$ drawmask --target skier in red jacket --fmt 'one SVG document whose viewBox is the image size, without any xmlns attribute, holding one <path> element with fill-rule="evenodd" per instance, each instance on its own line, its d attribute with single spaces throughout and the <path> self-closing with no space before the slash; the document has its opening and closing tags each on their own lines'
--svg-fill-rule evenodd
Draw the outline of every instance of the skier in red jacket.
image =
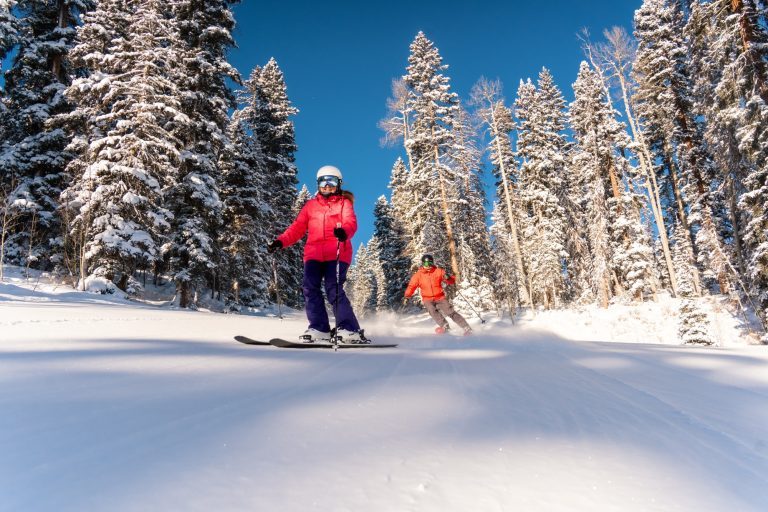
<svg viewBox="0 0 768 512">
<path fill-rule="evenodd" d="M 309 326 L 299 340 L 306 342 L 329 341 L 332 335 L 322 291 L 324 286 L 327 299 L 332 306 L 336 317 L 336 335 L 342 343 L 369 343 L 358 322 L 343 287 L 353 254 L 351 239 L 357 229 L 357 221 L 353 206 L 353 193 L 341 190 L 342 176 L 340 170 L 332 166 L 323 166 L 317 172 L 318 194 L 306 203 L 293 223 L 267 247 L 269 252 L 294 244 L 306 234 L 307 238 L 304 250 L 304 266 L 303 289 Z M 338 282 L 336 263 L 338 249 Z"/>
<path fill-rule="evenodd" d="M 434 331 L 439 334 L 445 333 L 449 328 L 446 317 L 450 318 L 464 329 L 464 335 L 470 335 L 472 330 L 463 316 L 456 312 L 448 301 L 441 283 L 451 285 L 455 283 L 455 276 L 448 275 L 443 269 L 436 266 L 432 255 L 424 254 L 421 259 L 422 266 L 412 277 L 406 289 L 403 302 L 407 302 L 419 287 L 423 304 L 432 318 L 439 325 Z"/>
</svg>

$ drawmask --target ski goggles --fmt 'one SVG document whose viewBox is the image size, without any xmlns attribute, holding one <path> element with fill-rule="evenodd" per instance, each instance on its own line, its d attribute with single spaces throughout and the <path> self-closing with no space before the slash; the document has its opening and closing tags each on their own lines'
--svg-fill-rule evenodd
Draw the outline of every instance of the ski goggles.
<svg viewBox="0 0 768 512">
<path fill-rule="evenodd" d="M 322 188 L 323 187 L 338 187 L 340 183 L 340 179 L 336 176 L 320 176 L 317 180 L 318 187 Z"/>
<path fill-rule="evenodd" d="M 422 261 L 422 266 L 427 267 L 435 266 L 434 265 L 434 261 L 430 259 L 426 259 Z"/>
</svg>

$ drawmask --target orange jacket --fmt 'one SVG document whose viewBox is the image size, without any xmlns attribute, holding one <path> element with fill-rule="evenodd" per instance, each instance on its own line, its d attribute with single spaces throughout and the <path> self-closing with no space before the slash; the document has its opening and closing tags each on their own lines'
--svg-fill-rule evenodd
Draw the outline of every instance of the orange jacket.
<svg viewBox="0 0 768 512">
<path fill-rule="evenodd" d="M 404 296 L 408 298 L 412 296 L 418 287 L 421 291 L 421 296 L 423 301 L 439 301 L 446 297 L 442 287 L 443 282 L 449 285 L 455 284 L 455 276 L 445 277 L 445 272 L 442 268 L 436 267 L 421 267 L 412 277 L 406 289 Z"/>
</svg>

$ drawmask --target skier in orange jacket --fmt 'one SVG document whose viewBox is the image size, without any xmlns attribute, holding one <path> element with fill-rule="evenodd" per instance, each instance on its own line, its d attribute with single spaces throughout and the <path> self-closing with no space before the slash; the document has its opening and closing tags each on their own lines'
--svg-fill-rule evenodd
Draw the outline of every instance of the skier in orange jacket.
<svg viewBox="0 0 768 512">
<path fill-rule="evenodd" d="M 455 311 L 447 299 L 441 283 L 452 285 L 456 281 L 455 276 L 448 275 L 443 269 L 436 266 L 432 255 L 424 254 L 421 259 L 422 265 L 410 280 L 405 292 L 403 302 L 407 302 L 413 295 L 416 289 L 420 289 L 422 301 L 431 317 L 439 325 L 434 331 L 439 334 L 445 333 L 449 328 L 446 317 L 450 318 L 464 329 L 464 335 L 471 335 L 472 329 L 462 315 Z"/>
</svg>

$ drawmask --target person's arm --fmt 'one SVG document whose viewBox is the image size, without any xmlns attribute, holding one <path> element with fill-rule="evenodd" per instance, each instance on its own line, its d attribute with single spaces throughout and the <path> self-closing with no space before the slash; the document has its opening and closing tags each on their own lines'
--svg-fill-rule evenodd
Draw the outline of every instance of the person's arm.
<svg viewBox="0 0 768 512">
<path fill-rule="evenodd" d="M 404 298 L 409 298 L 413 295 L 415 291 L 418 286 L 418 273 L 416 273 L 411 278 L 404 294 Z"/>
<path fill-rule="evenodd" d="M 294 222 L 280 235 L 276 238 L 283 244 L 283 247 L 287 247 L 297 242 L 306 234 L 308 227 L 308 204 L 305 204 Z"/>
<path fill-rule="evenodd" d="M 455 275 L 448 275 L 446 271 L 442 269 L 441 270 L 443 274 L 442 277 L 442 281 L 446 283 L 447 285 L 451 285 L 455 284 L 456 280 L 456 279 Z"/>
</svg>

